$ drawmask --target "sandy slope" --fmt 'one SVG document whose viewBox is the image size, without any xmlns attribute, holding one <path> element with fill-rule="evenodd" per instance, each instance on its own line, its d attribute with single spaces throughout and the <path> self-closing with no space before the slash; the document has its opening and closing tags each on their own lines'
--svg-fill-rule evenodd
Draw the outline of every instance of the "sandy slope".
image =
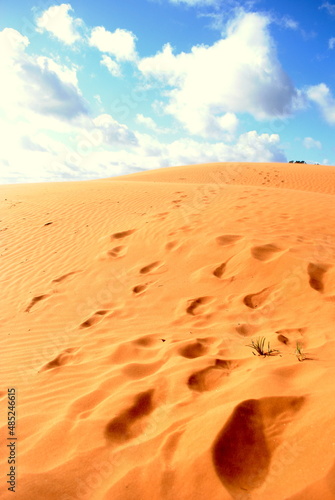
<svg viewBox="0 0 335 500">
<path fill-rule="evenodd" d="M 1 359 L 0 498 L 14 498 L 3 478 L 8 471 L 6 441 L 7 387 L 16 387 L 18 395 L 18 478 L 15 500 L 205 500 L 245 499 L 298 500 L 335 499 L 335 266 L 335 167 L 301 165 L 232 163 L 170 168 L 101 181 L 7 186 L 0 187 L 1 231 Z M 259 336 L 265 336 L 282 355 L 264 358 L 254 356 L 246 344 Z M 303 343 L 308 359 L 300 363 L 294 354 L 296 340 Z"/>
</svg>

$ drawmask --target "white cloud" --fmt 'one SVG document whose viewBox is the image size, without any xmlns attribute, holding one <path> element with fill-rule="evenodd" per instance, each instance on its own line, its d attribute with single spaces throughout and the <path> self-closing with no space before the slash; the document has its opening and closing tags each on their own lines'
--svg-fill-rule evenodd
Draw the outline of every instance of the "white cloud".
<svg viewBox="0 0 335 500">
<path fill-rule="evenodd" d="M 179 165 L 197 163 L 234 161 L 247 162 L 259 162 L 286 161 L 286 158 L 279 146 L 280 140 L 278 134 L 263 134 L 259 135 L 256 131 L 251 131 L 241 135 L 234 144 L 228 144 L 221 142 L 215 144 L 199 142 L 188 138 L 175 141 L 167 146 L 163 158 L 165 166 L 170 165 Z"/>
<path fill-rule="evenodd" d="M 284 16 L 280 21 L 279 24 L 285 28 L 287 29 L 298 30 L 299 28 L 299 23 L 293 19 L 288 16 Z"/>
<path fill-rule="evenodd" d="M 53 137 L 55 131 L 50 128 L 44 131 L 39 122 L 11 121 L 0 119 L 0 133 L 3 142 L 0 152 L 0 183 L 19 182 L 36 182 L 66 180 L 76 180 L 111 176 L 117 173 L 127 173 L 126 164 L 118 164 L 123 155 L 132 156 L 132 162 L 139 152 L 137 136 L 124 125 L 119 123 L 108 114 L 98 116 L 92 120 L 88 117 L 82 120 L 81 126 L 69 125 L 62 134 L 58 129 L 55 138 L 48 136 L 50 129 Z M 136 160 L 145 164 L 144 158 L 140 157 Z"/>
<path fill-rule="evenodd" d="M 21 35 L 17 30 L 6 29 L 0 32 L 0 70 L 1 78 L 0 109 L 0 134 L 2 141 L 0 152 L 0 160 L 2 171 L 1 182 L 25 182 L 29 179 L 44 180 L 55 180 L 52 171 L 52 166 L 59 156 L 70 136 L 78 132 L 87 118 L 88 109 L 79 89 L 75 67 L 67 67 L 48 57 L 28 55 L 25 50 L 29 44 L 28 38 Z M 49 133 L 58 137 L 58 141 L 48 137 Z M 68 167 L 64 164 L 64 177 Z"/>
<path fill-rule="evenodd" d="M 156 123 L 151 117 L 145 116 L 142 114 L 137 114 L 136 117 L 136 122 L 140 124 L 157 133 L 162 133 L 162 134 L 170 132 L 170 129 L 160 128 Z"/>
<path fill-rule="evenodd" d="M 35 60 L 36 60 L 37 64 L 41 67 L 43 71 L 55 73 L 58 77 L 63 83 L 71 85 L 79 91 L 78 84 L 77 71 L 77 67 L 73 65 L 70 69 L 67 65 L 62 65 L 50 58 L 45 56 L 37 56 Z"/>
<path fill-rule="evenodd" d="M 322 83 L 314 86 L 310 86 L 306 91 L 307 97 L 318 105 L 326 121 L 330 124 L 335 125 L 335 100 L 326 84 Z"/>
<path fill-rule="evenodd" d="M 97 48 L 102 52 L 108 53 L 114 56 L 119 61 L 132 61 L 137 58 L 135 45 L 136 39 L 135 35 L 130 31 L 122 29 L 118 29 L 113 32 L 107 30 L 102 26 L 92 28 L 89 44 Z"/>
<path fill-rule="evenodd" d="M 137 145 L 137 139 L 135 135 L 127 126 L 116 121 L 111 115 L 107 114 L 102 114 L 93 119 L 94 126 L 103 133 L 103 142 L 110 145 Z"/>
<path fill-rule="evenodd" d="M 321 142 L 310 137 L 305 137 L 303 143 L 305 147 L 305 148 L 310 149 L 314 148 L 321 149 L 322 147 L 322 146 Z"/>
<path fill-rule="evenodd" d="M 70 4 L 62 4 L 60 5 L 56 5 L 49 8 L 36 20 L 37 28 L 39 32 L 47 31 L 67 45 L 72 45 L 81 38 L 77 28 L 83 24 L 82 19 L 74 19 L 69 13 L 73 10 Z"/>
<path fill-rule="evenodd" d="M 164 111 L 176 117 L 190 133 L 218 139 L 225 137 L 226 133 L 233 133 L 237 125 L 236 113 L 249 113 L 257 119 L 266 119 L 287 116 L 292 110 L 298 93 L 278 61 L 274 44 L 268 31 L 269 18 L 263 15 L 254 13 L 242 13 L 228 25 L 226 37 L 210 46 L 194 46 L 189 53 L 174 54 L 170 44 L 166 44 L 162 51 L 153 56 L 142 59 L 137 66 L 145 77 L 171 88 L 168 92 L 169 100 Z"/>
<path fill-rule="evenodd" d="M 56 175 L 53 166 L 59 159 L 64 146 L 61 142 L 51 139 L 43 132 L 37 130 L 36 123 L 23 121 L 13 121 L 0 119 L 0 133 L 2 140 L 2 146 L 0 152 L 0 183 L 34 182 L 41 181 L 60 180 L 60 177 Z M 64 163 L 61 170 L 62 178 L 66 179 L 66 171 L 68 167 Z"/>
<path fill-rule="evenodd" d="M 324 2 L 321 6 L 320 9 L 325 9 L 327 10 L 329 14 L 335 16 L 335 4 L 332 4 L 328 2 Z"/>
<path fill-rule="evenodd" d="M 2 50 L 1 53 L 1 60 L 6 61 L 14 59 L 24 52 L 25 48 L 30 44 L 28 37 L 24 36 L 16 30 L 11 28 L 6 28 L 0 32 L 0 46 Z"/>
<path fill-rule="evenodd" d="M 15 30 L 7 29 L 0 32 L 0 53 L 4 55 L 0 60 L 0 69 L 2 89 L 0 96 L 0 135 L 2 139 L 2 145 L 0 149 L 0 182 L 26 182 L 85 179 L 111 175 L 115 172 L 119 172 L 121 168 L 117 163 L 122 150 L 131 150 L 138 149 L 138 138 L 126 125 L 119 123 L 110 115 L 102 114 L 92 120 L 88 114 L 87 106 L 78 87 L 77 70 L 75 66 L 68 67 L 46 56 L 35 56 L 27 54 L 25 50 L 29 43 L 28 39 Z M 104 166 L 93 163 L 102 158 L 104 152 L 110 156 L 116 155 L 112 171 L 109 164 Z M 112 147 L 116 151 L 108 151 Z"/>
<path fill-rule="evenodd" d="M 152 130 L 156 130 L 158 128 L 156 123 L 155 122 L 151 117 L 147 117 L 142 114 L 137 114 L 136 117 L 136 121 L 139 123 L 144 125 L 148 128 Z"/>
<path fill-rule="evenodd" d="M 328 42 L 329 49 L 333 49 L 335 46 L 335 37 L 331 37 Z"/>
<path fill-rule="evenodd" d="M 105 66 L 112 75 L 116 77 L 120 77 L 122 73 L 121 74 L 121 69 L 119 64 L 110 57 L 104 54 L 100 62 L 103 66 Z"/>
<path fill-rule="evenodd" d="M 48 57 L 41 61 L 27 60 L 21 64 L 22 83 L 23 91 L 20 97 L 20 103 L 29 108 L 34 112 L 42 115 L 53 116 L 62 119 L 68 120 L 87 113 L 87 106 L 76 86 L 61 77 L 61 68 L 58 72 L 53 68 L 55 61 L 51 64 L 47 63 Z"/>
<path fill-rule="evenodd" d="M 78 88 L 77 83 L 76 69 L 63 66 L 50 58 L 42 56 L 38 57 L 28 55 L 25 50 L 29 43 L 28 37 L 23 37 L 18 31 L 5 29 L 0 34 L 0 53 L 6 55 L 0 59 L 0 68 L 2 92 L 0 94 L 0 108 L 11 117 L 20 116 L 26 112 L 43 116 L 66 120 L 75 118 L 87 113 L 87 106 Z"/>
</svg>

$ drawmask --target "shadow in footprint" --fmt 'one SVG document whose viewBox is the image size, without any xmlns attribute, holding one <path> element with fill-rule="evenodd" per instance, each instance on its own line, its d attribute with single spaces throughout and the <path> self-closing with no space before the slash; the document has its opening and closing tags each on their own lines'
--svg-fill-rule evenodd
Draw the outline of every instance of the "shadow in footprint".
<svg viewBox="0 0 335 500">
<path fill-rule="evenodd" d="M 67 279 L 68 278 L 73 275 L 82 272 L 80 271 L 74 271 L 61 276 L 60 277 L 53 280 L 51 281 L 55 283 L 60 283 Z"/>
<path fill-rule="evenodd" d="M 67 349 L 66 349 L 62 352 L 55 358 L 42 367 L 40 371 L 41 372 L 45 371 L 62 366 L 68 363 L 72 358 L 72 353 L 76 351 L 78 349 L 74 348 L 69 348 Z"/>
<path fill-rule="evenodd" d="M 213 272 L 213 275 L 218 278 L 221 279 L 225 271 L 226 267 L 226 263 L 223 263 L 217 267 Z"/>
<path fill-rule="evenodd" d="M 149 348 L 157 345 L 157 340 L 155 336 L 151 335 L 147 335 L 140 337 L 132 341 L 133 344 L 142 347 Z"/>
<path fill-rule="evenodd" d="M 294 416 L 301 408 L 305 401 L 305 397 L 291 397 L 274 397 L 262 398 L 258 400 L 252 399 L 244 401 L 237 406 L 217 437 L 212 448 L 212 458 L 216 472 L 220 480 L 234 498 L 239 494 L 249 492 L 263 484 L 269 472 L 272 455 L 277 446 L 281 443 L 281 436 L 287 426 L 292 420 Z"/>
<path fill-rule="evenodd" d="M 132 289 L 134 290 L 132 290 L 134 294 L 139 294 L 143 292 L 147 289 L 147 285 L 141 284 L 142 285 L 137 285 Z"/>
<path fill-rule="evenodd" d="M 161 262 L 159 261 L 155 261 L 157 262 L 154 262 L 141 268 L 140 270 L 140 274 L 147 274 L 158 269 L 161 265 Z"/>
<path fill-rule="evenodd" d="M 178 248 L 179 246 L 179 242 L 177 241 L 171 241 L 167 243 L 166 243 L 165 247 L 167 251 L 172 251 Z"/>
<path fill-rule="evenodd" d="M 329 268 L 329 266 L 325 265 L 310 263 L 309 264 L 307 270 L 308 271 L 309 279 L 309 283 L 311 287 L 312 288 L 321 293 L 324 291 L 324 285 L 323 278 L 324 280 L 324 275 L 327 271 Z"/>
<path fill-rule="evenodd" d="M 284 344 L 284 345 L 288 345 L 290 343 L 289 338 L 281 334 L 280 333 L 277 337 L 278 341 Z"/>
<path fill-rule="evenodd" d="M 134 404 L 108 423 L 105 428 L 105 437 L 107 441 L 112 442 L 123 443 L 139 435 L 142 431 L 141 426 L 138 425 L 143 418 L 153 412 L 155 408 L 153 401 L 154 390 L 151 389 L 147 391 L 139 394 L 136 398 Z"/>
<path fill-rule="evenodd" d="M 241 324 L 236 327 L 236 331 L 241 335 L 245 337 L 252 336 L 258 330 L 258 326 L 249 324 Z"/>
<path fill-rule="evenodd" d="M 221 246 L 226 246 L 234 244 L 243 238 L 239 235 L 223 235 L 216 238 L 216 242 Z"/>
<path fill-rule="evenodd" d="M 106 310 L 99 310 L 93 315 L 82 323 L 81 322 L 80 328 L 88 328 L 92 326 L 101 320 L 101 317 L 105 315 L 110 311 Z"/>
<path fill-rule="evenodd" d="M 30 311 L 34 305 L 42 300 L 43 300 L 50 296 L 48 294 L 44 294 L 44 295 L 37 296 L 33 298 L 28 306 L 25 310 L 25 312 L 30 312 Z"/>
<path fill-rule="evenodd" d="M 267 261 L 272 260 L 280 255 L 283 251 L 282 249 L 277 246 L 273 244 L 264 244 L 266 245 L 256 246 L 252 248 L 251 249 L 251 253 L 254 258 L 260 261 Z"/>
<path fill-rule="evenodd" d="M 220 385 L 223 379 L 227 377 L 230 373 L 235 362 L 218 359 L 217 358 L 214 366 L 211 366 L 196 372 L 191 375 L 188 380 L 187 384 L 189 388 L 194 391 L 201 392 L 209 391 L 214 389 Z"/>
<path fill-rule="evenodd" d="M 202 309 L 201 306 L 211 302 L 213 299 L 213 297 L 207 296 L 203 297 L 200 297 L 195 299 L 191 299 L 188 306 L 186 310 L 187 314 L 195 316 L 195 315 L 200 314 L 202 313 Z"/>
<path fill-rule="evenodd" d="M 117 246 L 108 251 L 107 254 L 109 257 L 116 258 L 120 258 L 126 255 L 127 251 L 127 247 L 123 245 L 119 245 L 121 246 Z"/>
<path fill-rule="evenodd" d="M 206 354 L 208 350 L 208 348 L 200 342 L 198 341 L 187 345 L 183 347 L 179 350 L 179 354 L 184 357 L 190 359 L 196 358 L 202 356 Z"/>
<path fill-rule="evenodd" d="M 129 230 L 115 233 L 111 235 L 111 239 L 122 239 L 126 237 L 131 235 L 132 234 L 136 231 L 134 228 L 133 230 Z"/>
<path fill-rule="evenodd" d="M 268 287 L 257 293 L 253 294 L 246 295 L 243 300 L 244 304 L 248 307 L 254 309 L 255 309 L 263 305 L 267 298 L 270 294 L 273 288 L 274 287 Z"/>
</svg>

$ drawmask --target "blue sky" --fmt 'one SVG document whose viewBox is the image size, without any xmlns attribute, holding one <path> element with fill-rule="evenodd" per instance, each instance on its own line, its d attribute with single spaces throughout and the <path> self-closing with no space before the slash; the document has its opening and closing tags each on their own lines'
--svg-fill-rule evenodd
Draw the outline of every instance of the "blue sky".
<svg viewBox="0 0 335 500">
<path fill-rule="evenodd" d="M 234 0 L 119 0 L 73 1 L 69 3 L 18 0 L 12 4 L 0 0 L 0 67 L 1 77 L 0 110 L 0 183 L 9 183 L 95 179 L 176 165 L 221 161 L 281 161 L 296 160 L 335 165 L 335 145 L 333 139 L 335 127 L 335 3 L 312 0 L 302 5 L 288 0 L 239 2 Z"/>
</svg>

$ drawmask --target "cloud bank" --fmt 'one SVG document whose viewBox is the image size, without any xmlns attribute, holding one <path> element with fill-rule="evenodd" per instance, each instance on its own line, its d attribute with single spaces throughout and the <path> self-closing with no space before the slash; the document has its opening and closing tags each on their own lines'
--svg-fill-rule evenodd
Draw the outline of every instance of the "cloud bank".
<svg viewBox="0 0 335 500">
<path fill-rule="evenodd" d="M 270 19 L 263 15 L 254 13 L 243 13 L 229 24 L 226 37 L 209 46 L 202 45 L 194 46 L 190 52 L 175 54 L 170 44 L 166 44 L 156 55 L 142 59 L 138 65 L 140 71 L 151 82 L 166 86 L 169 98 L 164 111 L 174 116 L 190 133 L 215 138 L 219 138 L 235 130 L 237 123 L 236 113 L 248 113 L 258 120 L 262 120 L 288 116 L 294 108 L 297 91 L 278 61 L 275 47 L 268 30 Z"/>
</svg>

